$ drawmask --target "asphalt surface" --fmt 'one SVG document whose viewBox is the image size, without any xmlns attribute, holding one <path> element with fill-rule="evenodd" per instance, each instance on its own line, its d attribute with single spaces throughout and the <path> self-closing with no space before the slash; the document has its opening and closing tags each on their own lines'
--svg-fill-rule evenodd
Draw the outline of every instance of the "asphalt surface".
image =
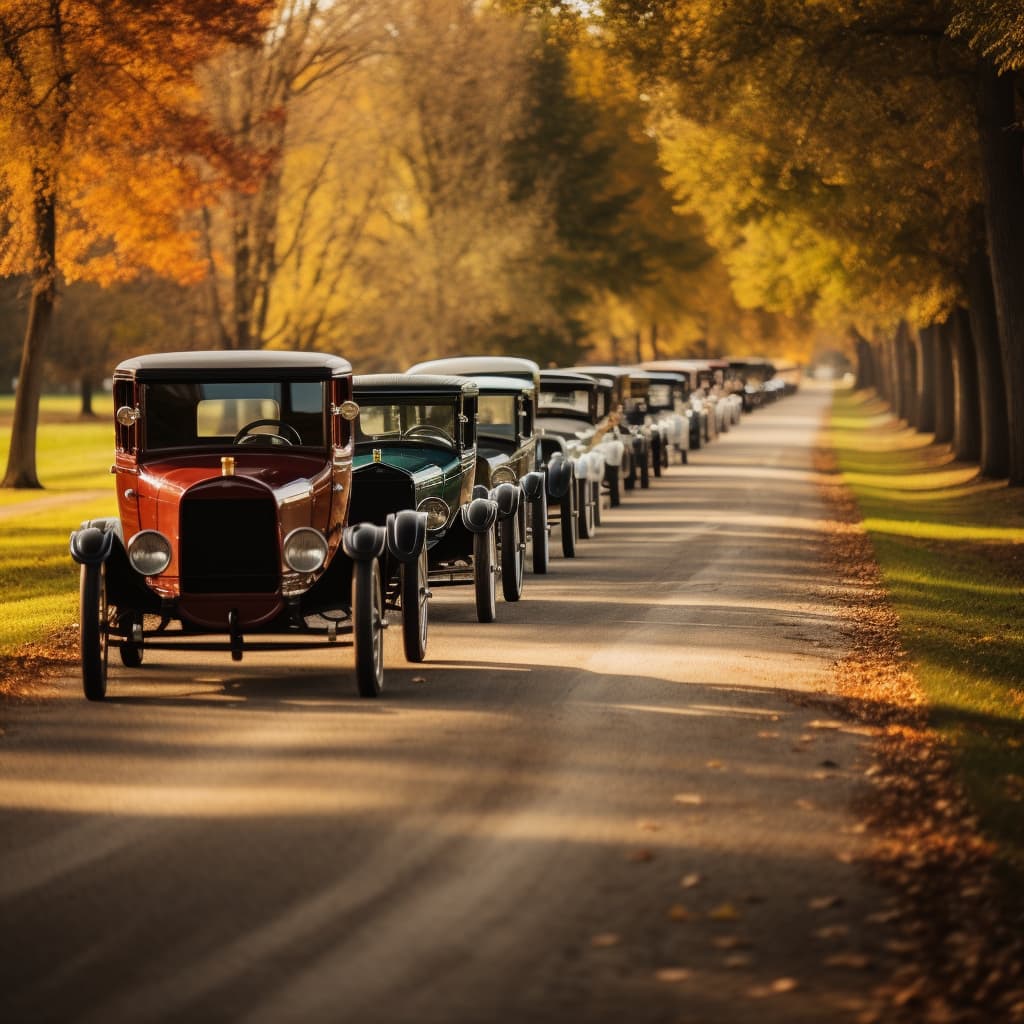
<svg viewBox="0 0 1024 1024">
<path fill-rule="evenodd" d="M 500 606 L 495 624 L 476 623 L 471 588 L 445 588 L 432 600 L 428 662 L 407 666 L 396 627 L 387 638 L 385 695 L 376 702 L 356 698 L 349 649 L 249 656 L 239 665 L 222 655 L 151 652 L 141 670 L 112 667 L 108 703 L 87 704 L 70 675 L 34 704 L 0 708 L 0 1021 L 467 1022 L 814 1022 L 855 1019 L 876 979 L 880 934 L 868 918 L 885 906 L 852 860 L 863 842 L 851 804 L 866 758 L 864 736 L 812 700 L 846 643 L 825 561 L 812 451 L 829 392 L 807 389 L 756 414 L 613 509 L 573 562 L 554 557 L 549 577 L 528 577 L 522 602 Z"/>
</svg>

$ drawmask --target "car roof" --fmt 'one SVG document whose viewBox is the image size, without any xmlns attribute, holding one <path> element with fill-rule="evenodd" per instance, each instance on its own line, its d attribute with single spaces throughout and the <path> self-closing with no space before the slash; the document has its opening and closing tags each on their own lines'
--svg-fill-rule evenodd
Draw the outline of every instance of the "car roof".
<svg viewBox="0 0 1024 1024">
<path fill-rule="evenodd" d="M 677 382 L 688 382 L 688 375 L 684 372 L 665 370 L 655 370 L 644 367 L 638 367 L 637 372 L 642 374 L 646 378 L 658 382 L 670 381 Z"/>
<path fill-rule="evenodd" d="M 501 376 L 491 376 L 476 376 L 472 378 L 478 386 L 481 394 L 488 393 L 506 394 L 513 392 L 520 392 L 532 394 L 535 390 L 532 382 L 521 378 Z"/>
<path fill-rule="evenodd" d="M 121 379 L 154 380 L 201 380 L 224 374 L 237 379 L 263 380 L 272 379 L 281 375 L 308 380 L 323 380 L 352 374 L 351 364 L 341 356 L 317 352 L 298 352 L 275 350 L 200 350 L 145 354 L 124 360 L 115 367 L 114 376 Z"/>
<path fill-rule="evenodd" d="M 454 375 L 381 373 L 383 374 L 356 375 L 353 379 L 354 391 L 403 392 L 423 394 L 466 395 L 477 395 L 479 390 L 476 380 Z"/>
<path fill-rule="evenodd" d="M 408 369 L 408 373 L 431 373 L 444 372 L 468 375 L 527 376 L 533 380 L 539 372 L 539 366 L 535 361 L 519 357 L 486 355 L 488 356 L 456 356 L 437 359 L 418 363 Z"/>
<path fill-rule="evenodd" d="M 571 385 L 581 385 L 593 388 L 596 382 L 594 378 L 587 374 L 572 370 L 553 369 L 553 370 L 541 370 L 541 382 L 560 383 Z"/>
</svg>

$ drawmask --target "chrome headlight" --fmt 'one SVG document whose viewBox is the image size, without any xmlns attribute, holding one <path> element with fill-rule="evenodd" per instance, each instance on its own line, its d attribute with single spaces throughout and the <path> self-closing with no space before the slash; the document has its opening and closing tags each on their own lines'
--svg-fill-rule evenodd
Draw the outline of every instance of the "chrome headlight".
<svg viewBox="0 0 1024 1024">
<path fill-rule="evenodd" d="M 495 486 L 502 483 L 511 483 L 513 484 L 517 482 L 517 477 L 514 471 L 508 466 L 503 466 L 495 469 L 491 476 L 491 483 Z"/>
<path fill-rule="evenodd" d="M 134 569 L 145 576 L 154 576 L 164 571 L 170 563 L 172 553 L 171 544 L 167 537 L 155 530 L 144 530 L 135 534 L 128 543 L 127 552 L 129 560 Z"/>
<path fill-rule="evenodd" d="M 427 497 L 418 504 L 417 510 L 426 514 L 428 531 L 434 532 L 444 528 L 450 518 L 450 508 L 444 500 L 438 497 Z"/>
<path fill-rule="evenodd" d="M 285 538 L 283 546 L 283 556 L 286 563 L 293 571 L 301 573 L 312 573 L 320 569 L 325 563 L 328 552 L 328 545 L 326 539 L 318 530 L 307 527 L 300 527 L 290 532 Z"/>
</svg>

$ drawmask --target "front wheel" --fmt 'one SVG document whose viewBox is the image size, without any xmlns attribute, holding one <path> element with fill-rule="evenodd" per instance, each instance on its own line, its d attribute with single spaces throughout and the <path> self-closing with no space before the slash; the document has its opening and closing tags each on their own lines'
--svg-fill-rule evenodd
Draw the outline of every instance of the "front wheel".
<svg viewBox="0 0 1024 1024">
<path fill-rule="evenodd" d="M 80 575 L 80 653 L 84 696 L 91 701 L 100 701 L 105 698 L 107 686 L 109 620 L 106 590 L 105 564 L 82 565 Z"/>
<path fill-rule="evenodd" d="M 549 537 L 547 524 L 548 512 L 546 492 L 542 491 L 540 496 L 530 504 L 531 546 L 531 562 L 533 574 L 547 574 L 549 565 Z"/>
<path fill-rule="evenodd" d="M 401 597 L 403 646 L 406 659 L 411 662 L 420 662 L 424 659 L 427 645 L 429 588 L 428 583 L 428 561 L 426 547 L 415 562 L 403 563 L 400 570 L 401 576 Z"/>
<path fill-rule="evenodd" d="M 474 562 L 473 566 L 476 610 L 479 623 L 492 622 L 496 619 L 496 585 L 495 581 L 496 559 L 495 531 L 493 526 L 487 531 L 473 535 L 473 550 Z"/>
<path fill-rule="evenodd" d="M 353 639 L 355 651 L 355 668 L 358 693 L 363 698 L 379 697 L 383 687 L 383 607 L 379 563 L 377 559 L 358 561 L 354 564 L 352 604 L 353 614 Z"/>
<path fill-rule="evenodd" d="M 506 602 L 514 602 L 519 600 L 522 594 L 525 565 L 525 549 L 521 543 L 520 516 L 518 510 L 516 514 L 500 521 L 501 537 L 501 572 L 503 597 Z"/>
</svg>

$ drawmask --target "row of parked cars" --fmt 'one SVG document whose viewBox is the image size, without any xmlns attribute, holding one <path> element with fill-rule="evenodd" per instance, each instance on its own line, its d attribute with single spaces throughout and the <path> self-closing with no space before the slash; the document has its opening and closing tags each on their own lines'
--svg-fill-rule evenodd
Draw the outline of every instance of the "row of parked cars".
<svg viewBox="0 0 1024 1024">
<path fill-rule="evenodd" d="M 452 358 L 417 364 L 402 373 L 356 375 L 340 356 L 306 352 L 222 351 L 156 354 L 124 360 L 114 372 L 116 516 L 85 522 L 70 538 L 71 557 L 80 565 L 80 641 L 83 690 L 90 701 L 106 697 L 110 649 L 127 668 L 139 667 L 151 651 L 186 646 L 195 651 L 227 650 L 236 661 L 252 651 L 332 644 L 354 647 L 355 689 L 364 697 L 378 696 L 383 685 L 384 628 L 399 622 L 405 659 L 417 663 L 426 657 L 430 598 L 440 586 L 465 586 L 481 623 L 495 620 L 499 601 L 519 601 L 528 574 L 547 574 L 553 554 L 570 560 L 629 491 L 649 487 L 665 468 L 736 424 L 750 403 L 744 382 L 725 361 L 693 360 L 543 370 L 532 360 L 509 357 Z"/>
</svg>

